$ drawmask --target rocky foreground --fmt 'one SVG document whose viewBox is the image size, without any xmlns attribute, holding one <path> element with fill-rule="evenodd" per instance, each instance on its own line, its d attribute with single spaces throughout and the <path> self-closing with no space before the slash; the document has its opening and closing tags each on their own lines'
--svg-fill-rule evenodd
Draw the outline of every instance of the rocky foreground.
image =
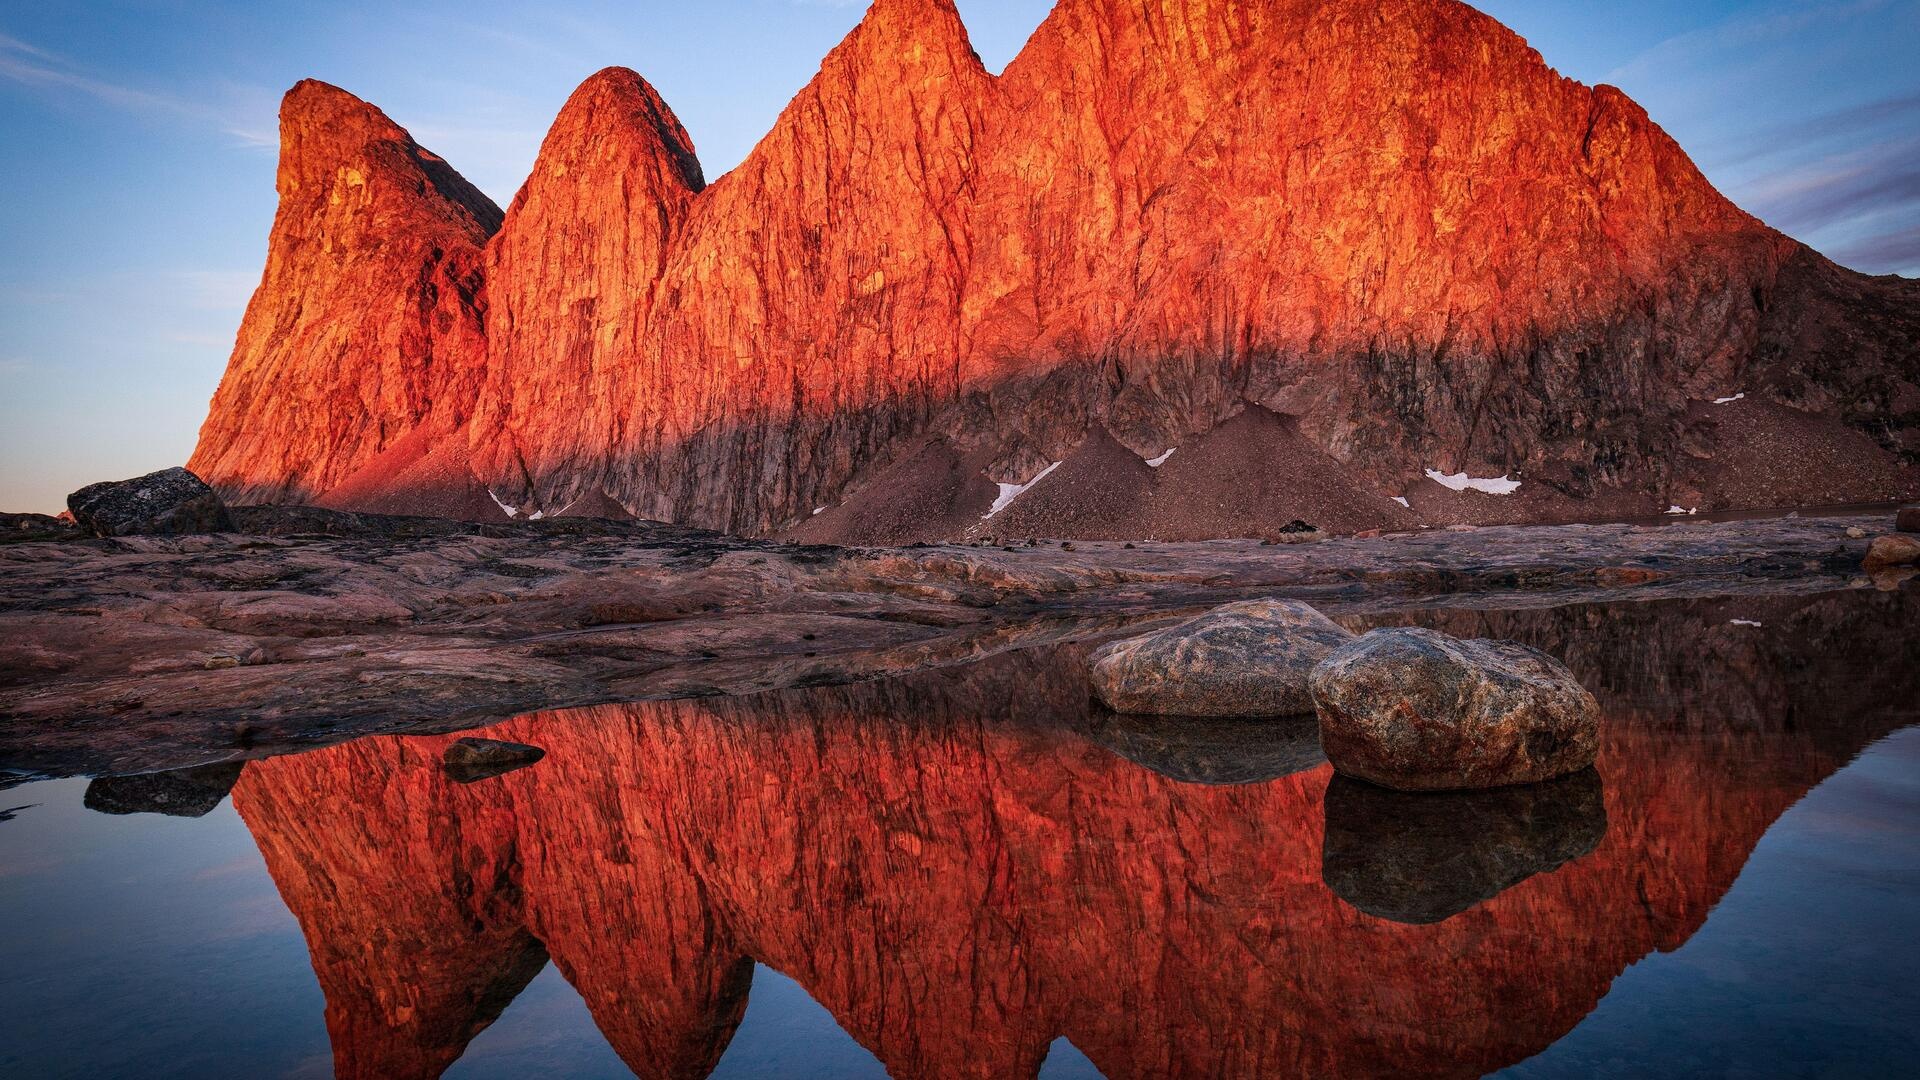
<svg viewBox="0 0 1920 1080">
<path fill-rule="evenodd" d="M 1275 596 L 1309 600 L 1335 618 L 1380 617 L 1419 608 L 1528 608 L 1632 598 L 1778 596 L 1901 584 L 1913 568 L 1861 569 L 1875 537 L 1892 531 L 1892 516 L 1676 524 L 1493 528 L 1279 544 L 1239 541 L 1174 544 L 1025 542 L 879 549 L 810 547 L 655 524 L 573 520 L 495 526 L 284 508 L 231 508 L 237 533 L 85 539 L 51 520 L 16 517 L 0 556 L 0 763 L 17 770 L 114 771 L 249 757 L 381 731 L 450 730 L 541 708 L 718 695 L 849 682 L 965 662 L 1017 648 L 1099 641 L 1234 600 Z"/>
</svg>

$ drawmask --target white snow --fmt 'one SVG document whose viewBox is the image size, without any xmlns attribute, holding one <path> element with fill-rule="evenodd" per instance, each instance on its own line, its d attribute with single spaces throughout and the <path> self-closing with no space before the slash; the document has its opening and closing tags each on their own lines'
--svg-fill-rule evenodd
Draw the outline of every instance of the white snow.
<svg viewBox="0 0 1920 1080">
<path fill-rule="evenodd" d="M 830 507 L 824 506 L 820 506 L 812 509 L 812 515 L 817 516 L 825 512 Z"/>
<path fill-rule="evenodd" d="M 1020 495 L 1041 481 L 1059 466 L 1062 462 L 1054 462 L 1024 484 L 1014 484 L 998 483 L 999 494 L 989 510 L 982 520 L 987 520 L 998 514 Z"/>
<path fill-rule="evenodd" d="M 1391 497 L 1393 501 L 1405 508 L 1410 509 L 1410 502 L 1406 497 L 1400 496 Z"/>
<path fill-rule="evenodd" d="M 1521 482 L 1511 479 L 1506 475 L 1491 479 L 1480 479 L 1472 478 L 1465 472 L 1454 474 L 1444 474 L 1435 469 L 1427 469 L 1424 474 L 1436 483 L 1455 491 L 1462 491 L 1470 489 L 1493 495 L 1510 495 L 1521 487 Z"/>
<path fill-rule="evenodd" d="M 535 511 L 528 516 L 528 520 L 540 520 L 545 516 L 544 511 Z"/>
<path fill-rule="evenodd" d="M 1665 513 L 1668 515 L 1681 516 L 1689 516 L 1698 514 L 1698 508 L 1685 508 L 1676 504 L 1669 507 Z"/>
<path fill-rule="evenodd" d="M 518 512 L 517 508 L 506 504 L 489 488 L 487 490 L 489 495 L 493 500 L 509 517 L 513 517 L 517 516 Z"/>
<path fill-rule="evenodd" d="M 1713 404 L 1720 405 L 1731 403 L 1746 398 L 1744 391 L 1731 396 L 1714 399 Z"/>
<path fill-rule="evenodd" d="M 1763 627 L 1763 623 L 1756 621 L 1738 618 L 1731 620 L 1731 625 L 1756 628 Z"/>
<path fill-rule="evenodd" d="M 1164 453 L 1157 457 L 1152 459 L 1148 459 L 1144 462 L 1148 467 L 1157 469 L 1165 463 L 1176 451 L 1177 447 L 1167 449 Z"/>
</svg>

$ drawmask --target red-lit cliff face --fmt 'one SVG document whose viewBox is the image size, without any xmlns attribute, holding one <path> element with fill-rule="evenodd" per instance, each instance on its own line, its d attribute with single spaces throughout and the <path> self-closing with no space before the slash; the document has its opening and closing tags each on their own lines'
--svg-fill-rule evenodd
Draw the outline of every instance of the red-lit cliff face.
<svg viewBox="0 0 1920 1080">
<path fill-rule="evenodd" d="M 1860 608 L 1785 600 L 1762 616 L 1783 629 L 1728 636 L 1722 619 L 1646 619 L 1640 610 L 1498 614 L 1498 627 L 1547 643 L 1566 633 L 1618 638 L 1599 648 L 1611 660 L 1641 660 L 1607 699 L 1604 836 L 1590 853 L 1431 926 L 1393 923 L 1356 911 L 1322 881 L 1324 766 L 1263 783 L 1225 788 L 1179 783 L 1074 735 L 1087 706 L 1082 658 L 1021 656 L 907 681 L 725 700 L 607 707 L 525 717 L 487 731 L 548 750 L 538 765 L 468 786 L 451 783 L 436 766 L 447 737 L 383 738 L 248 765 L 233 796 L 311 945 L 342 1075 L 431 1076 L 449 1059 L 448 1037 L 491 1020 L 472 990 L 519 972 L 517 925 L 544 944 L 617 1050 L 642 1075 L 703 1075 L 723 1051 L 742 1013 L 747 965 L 756 960 L 791 975 L 896 1076 L 1032 1076 L 1054 1037 L 1066 1036 L 1109 1076 L 1332 1075 L 1478 1075 L 1536 1053 L 1585 1017 L 1628 963 L 1690 938 L 1778 815 L 1865 744 L 1912 715 L 1897 677 L 1814 678 L 1777 661 L 1803 631 L 1844 633 Z"/>
<path fill-rule="evenodd" d="M 1619 91 L 1564 80 L 1503 26 L 1454 1 L 1063 0 L 1001 76 L 984 71 L 949 0 L 878 0 L 742 165 L 703 190 L 687 137 L 661 100 L 631 72 L 597 74 L 570 100 L 487 259 L 486 342 L 463 335 L 465 362 L 487 367 L 479 409 L 454 451 L 506 504 L 549 512 L 601 492 L 642 515 L 755 532 L 785 528 L 825 505 L 898 501 L 888 464 L 944 453 L 990 481 L 1021 483 L 1078 448 L 1116 440 L 1143 459 L 1200 438 L 1253 403 L 1290 418 L 1298 470 L 1329 459 L 1360 502 L 1354 522 L 1396 523 L 1392 495 L 1417 493 L 1427 467 L 1525 478 L 1525 496 L 1479 509 L 1416 499 L 1435 520 L 1490 513 L 1525 519 L 1693 504 L 1888 498 L 1916 488 L 1895 454 L 1920 454 L 1920 289 L 1843 272 L 1743 213 L 1715 192 L 1676 145 Z M 271 493 L 231 477 L 341 476 L 370 455 L 352 395 L 313 396 L 311 429 L 266 430 L 235 407 L 325 363 L 250 316 L 196 460 L 236 462 L 213 479 L 233 494 Z M 1781 441 L 1783 457 L 1826 456 L 1833 466 L 1762 488 L 1711 463 L 1756 438 Z M 350 266 L 263 285 L 262 299 L 336 287 L 383 288 Z M 978 520 L 977 485 L 960 484 L 925 518 Z M 1744 391 L 1760 411 L 1731 420 L 1689 406 Z M 1200 490 L 1156 493 L 1185 517 Z M 1205 484 L 1155 474 L 1160 487 Z M 470 383 L 447 391 L 465 410 Z"/>
<path fill-rule="evenodd" d="M 485 337 L 480 300 L 483 248 L 502 220 L 495 204 L 378 110 L 337 88 L 310 79 L 292 88 L 282 104 L 277 210 L 263 278 L 248 307 L 227 372 L 214 398 L 189 467 L 236 502 L 304 502 L 321 496 L 414 429 L 451 430 L 463 421 L 477 393 L 484 366 Z"/>
</svg>

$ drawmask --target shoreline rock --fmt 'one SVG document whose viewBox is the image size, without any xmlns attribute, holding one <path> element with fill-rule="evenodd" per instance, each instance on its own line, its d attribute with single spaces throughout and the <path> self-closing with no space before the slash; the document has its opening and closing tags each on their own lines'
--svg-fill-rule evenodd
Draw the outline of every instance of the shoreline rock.
<svg viewBox="0 0 1920 1080">
<path fill-rule="evenodd" d="M 1322 746 L 1337 772 L 1396 790 L 1429 791 L 1481 789 L 1548 780 L 1591 766 L 1598 750 L 1599 703 L 1558 660 L 1520 643 L 1479 639 L 1462 640 L 1425 628 L 1376 629 L 1332 653 L 1313 670 L 1310 683 L 1319 718 Z"/>
<path fill-rule="evenodd" d="M 1101 702 L 1118 713 L 1168 716 L 1269 718 L 1307 714 L 1314 709 L 1307 678 L 1315 665 L 1354 636 L 1305 603 L 1287 600 L 1255 600 L 1225 605 L 1191 620 L 1163 630 L 1110 644 L 1095 654 L 1092 671 L 1093 690 Z"/>
</svg>

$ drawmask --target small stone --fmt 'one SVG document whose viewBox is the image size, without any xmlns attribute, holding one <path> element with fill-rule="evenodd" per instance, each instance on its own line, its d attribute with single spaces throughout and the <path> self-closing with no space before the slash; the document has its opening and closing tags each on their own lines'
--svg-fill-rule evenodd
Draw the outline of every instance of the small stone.
<svg viewBox="0 0 1920 1080">
<path fill-rule="evenodd" d="M 1353 636 L 1307 604 L 1284 600 L 1256 600 L 1226 605 L 1177 626 L 1110 644 L 1094 655 L 1092 679 L 1095 693 L 1106 706 L 1120 713 L 1186 716 L 1276 717 L 1308 713 L 1314 708 L 1306 680 L 1314 665 Z"/>
<path fill-rule="evenodd" d="M 544 749 L 526 744 L 472 737 L 465 737 L 450 745 L 443 754 L 443 763 L 449 775 L 458 782 L 471 783 L 508 773 L 534 764 L 546 756 Z"/>
<path fill-rule="evenodd" d="M 1899 534 L 1889 534 L 1877 537 L 1873 542 L 1863 562 L 1863 568 L 1870 572 L 1891 567 L 1912 565 L 1920 562 L 1920 541 L 1910 536 Z"/>
<path fill-rule="evenodd" d="M 1337 772 L 1391 788 L 1414 791 L 1479 789 L 1543 781 L 1591 766 L 1598 748 L 1599 705 L 1557 659 L 1515 642 L 1457 639 L 1422 627 L 1374 630 L 1332 653 L 1314 669 L 1309 682 L 1319 717 L 1323 748 Z"/>
<path fill-rule="evenodd" d="M 229 654 L 215 654 L 207 658 L 202 665 L 204 669 L 211 670 L 238 667 L 241 663 L 240 658 Z"/>
<path fill-rule="evenodd" d="M 96 536 L 169 535 L 234 531 L 234 524 L 218 494 L 194 474 L 178 466 L 129 480 L 97 483 L 79 490 L 68 496 L 68 507 L 76 523 Z"/>
<path fill-rule="evenodd" d="M 1860 539 L 1867 536 L 1866 530 L 1857 526 L 1852 526 L 1846 529 L 1846 534 L 1849 538 L 1856 539 Z"/>
</svg>

